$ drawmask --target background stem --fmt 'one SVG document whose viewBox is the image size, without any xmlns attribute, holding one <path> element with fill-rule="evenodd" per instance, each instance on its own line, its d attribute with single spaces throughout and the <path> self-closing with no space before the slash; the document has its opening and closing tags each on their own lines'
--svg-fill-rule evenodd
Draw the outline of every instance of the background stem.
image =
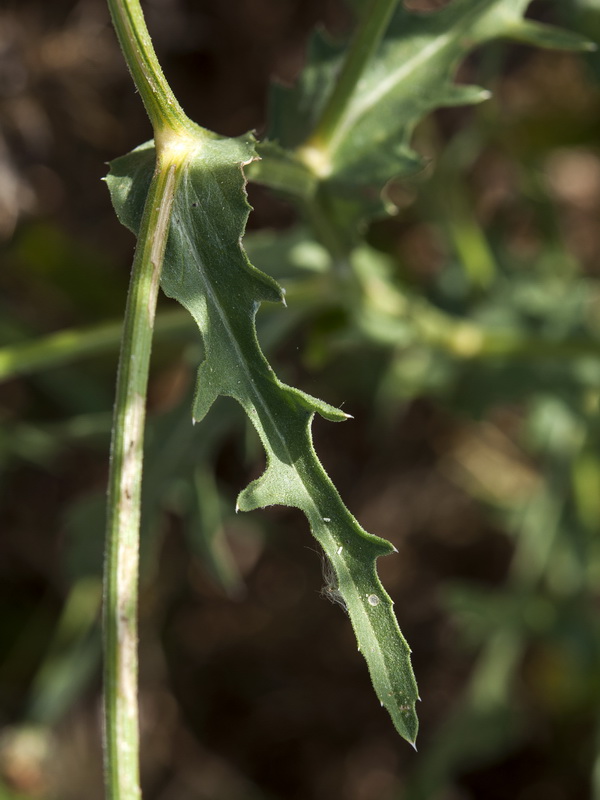
<svg viewBox="0 0 600 800">
<path fill-rule="evenodd" d="M 68 329 L 9 345 L 0 348 L 0 383 L 19 375 L 33 374 L 97 355 L 116 352 L 122 338 L 123 320 L 99 323 L 90 327 Z M 155 324 L 155 336 L 165 339 L 178 339 L 185 341 L 194 331 L 188 315 L 183 310 L 162 311 L 157 317 Z"/>
<path fill-rule="evenodd" d="M 420 297 L 417 309 L 410 312 L 410 321 L 414 323 L 424 344 L 460 358 L 481 360 L 498 358 L 567 360 L 583 357 L 599 358 L 600 342 L 589 336 L 570 336 L 563 338 L 533 335 L 527 331 L 490 328 L 468 321 L 469 330 L 476 334 L 479 346 L 466 352 L 454 346 L 466 324 L 462 319 L 446 313 Z M 18 376 L 35 374 L 73 363 L 97 355 L 103 355 L 117 351 L 122 335 L 122 321 L 99 324 L 85 329 L 70 329 L 0 348 L 0 384 Z M 187 311 L 174 310 L 157 313 L 154 328 L 154 340 L 185 340 L 195 335 L 195 329 Z M 301 287 L 289 286 L 285 297 L 304 311 L 313 310 L 316 302 L 311 292 L 324 291 L 322 284 L 317 281 L 304 285 L 304 292 L 300 291 Z M 394 344 L 394 327 L 390 322 L 390 336 L 384 340 L 384 344 Z M 337 307 L 323 295 L 323 305 Z M 263 315 L 270 313 L 270 309 L 265 307 Z M 405 326 L 405 316 L 399 321 Z"/>
<path fill-rule="evenodd" d="M 344 123 L 350 100 L 363 73 L 385 33 L 397 4 L 398 0 L 372 0 L 365 9 L 346 56 L 338 80 L 313 133 L 307 143 L 305 148 L 313 148 L 325 153 L 331 153 L 335 148 L 337 137 Z"/>
</svg>

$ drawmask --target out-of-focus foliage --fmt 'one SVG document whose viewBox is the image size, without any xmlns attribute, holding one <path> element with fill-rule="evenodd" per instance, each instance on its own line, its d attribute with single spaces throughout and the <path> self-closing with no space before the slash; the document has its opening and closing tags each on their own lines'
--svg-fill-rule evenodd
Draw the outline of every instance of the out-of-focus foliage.
<svg viewBox="0 0 600 800">
<path fill-rule="evenodd" d="M 263 230 L 246 240 L 251 261 L 287 288 L 288 311 L 259 314 L 259 340 L 281 366 L 282 378 L 343 407 L 356 418 L 341 435 L 316 427 L 319 450 L 363 525 L 391 539 L 401 553 L 384 572 L 401 624 L 411 642 L 423 701 L 419 754 L 399 753 L 393 730 L 362 688 L 365 676 L 341 614 L 319 598 L 318 557 L 303 547 L 303 523 L 292 512 L 234 515 L 235 493 L 257 474 L 258 443 L 232 404 L 217 404 L 203 429 L 189 427 L 192 375 L 202 357 L 184 320 L 157 339 L 146 472 L 142 609 L 142 714 L 147 798 L 416 798 L 599 798 L 600 633 L 597 622 L 600 512 L 598 287 L 600 189 L 598 55 L 574 56 L 500 44 L 476 52 L 461 68 L 465 80 L 493 90 L 492 100 L 465 112 L 448 110 L 420 124 L 413 145 L 429 166 L 387 193 L 401 209 L 396 219 L 376 223 L 341 275 L 322 243 L 265 194 L 250 195 Z M 97 733 L 99 584 L 104 476 L 116 343 L 110 336 L 95 352 L 45 370 L 40 363 L 2 386 L 0 608 L 0 775 L 0 796 L 10 798 L 94 798 L 100 782 Z M 4 14 L 3 37 L 22 76 L 1 100 L 7 164 L 23 202 L 9 202 L 3 257 L 2 344 L 7 346 L 67 327 L 114 320 L 119 313 L 130 241 L 114 230 L 99 182 L 103 162 L 141 140 L 126 77 L 107 65 L 120 62 L 99 5 L 90 2 L 50 12 L 32 3 Z M 212 128 L 237 133 L 262 123 L 241 101 L 228 121 L 220 98 L 239 92 L 215 42 L 234 50 L 257 33 L 254 58 L 290 79 L 302 49 L 298 20 L 308 29 L 321 4 L 270 4 L 264 16 L 283 43 L 275 46 L 247 3 L 226 15 L 215 2 L 195 11 L 200 51 L 195 51 L 188 9 L 173 3 L 172 30 L 156 31 L 190 114 Z M 566 0 L 534 8 L 548 21 L 594 37 L 597 3 Z M 85 181 L 56 152 L 79 152 Z M 78 104 L 96 113 L 96 134 L 82 115 L 64 113 Z M 131 133 L 123 129 L 113 109 L 121 108 Z M 249 75 L 244 91 L 260 96 Z M 47 145 L 33 137 L 46 129 Z"/>
</svg>

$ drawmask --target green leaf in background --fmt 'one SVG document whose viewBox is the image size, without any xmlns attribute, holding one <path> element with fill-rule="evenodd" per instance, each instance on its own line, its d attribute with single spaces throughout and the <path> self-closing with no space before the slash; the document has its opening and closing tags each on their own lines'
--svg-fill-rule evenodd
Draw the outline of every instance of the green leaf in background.
<svg viewBox="0 0 600 800">
<path fill-rule="evenodd" d="M 358 219 L 382 213 L 385 206 L 380 193 L 391 178 L 415 172 L 422 166 L 422 159 L 410 146 L 415 125 L 427 114 L 438 107 L 478 103 L 490 96 L 486 90 L 476 86 L 455 84 L 454 77 L 458 65 L 470 51 L 493 39 L 504 37 L 543 47 L 579 50 L 593 49 L 593 45 L 579 35 L 522 18 L 531 0 L 455 0 L 437 13 L 421 14 L 410 12 L 400 5 L 376 54 L 369 63 L 335 126 L 325 134 L 319 134 L 318 122 L 339 75 L 346 49 L 332 45 L 323 35 L 316 35 L 310 45 L 307 64 L 294 88 L 275 87 L 272 96 L 270 139 L 284 148 L 295 149 L 298 163 L 305 164 L 307 173 L 317 177 L 323 190 L 341 206 L 350 230 Z M 259 147 L 265 158 L 273 157 L 269 143 Z"/>
<path fill-rule="evenodd" d="M 193 414 L 196 421 L 201 420 L 219 395 L 231 396 L 241 404 L 261 437 L 268 458 L 265 473 L 238 496 L 238 508 L 245 511 L 273 504 L 293 505 L 306 513 L 312 532 L 330 560 L 337 582 L 336 590 L 346 605 L 361 651 L 365 657 L 377 695 L 390 714 L 399 733 L 414 744 L 418 725 L 415 709 L 417 689 L 410 661 L 410 650 L 399 629 L 390 600 L 376 573 L 376 559 L 395 550 L 389 542 L 366 533 L 346 508 L 318 460 L 312 444 L 311 425 L 315 412 L 334 422 L 349 418 L 344 412 L 279 381 L 261 351 L 255 330 L 255 317 L 261 301 L 283 301 L 283 292 L 276 282 L 250 264 L 240 244 L 249 211 L 241 168 L 255 158 L 254 142 L 250 135 L 231 140 L 203 133 L 187 147 L 173 206 L 173 213 L 162 278 L 162 288 L 190 311 L 202 333 L 206 358 L 200 366 Z M 153 144 L 148 143 L 113 163 L 107 181 L 119 219 L 136 232 L 155 164 Z"/>
</svg>

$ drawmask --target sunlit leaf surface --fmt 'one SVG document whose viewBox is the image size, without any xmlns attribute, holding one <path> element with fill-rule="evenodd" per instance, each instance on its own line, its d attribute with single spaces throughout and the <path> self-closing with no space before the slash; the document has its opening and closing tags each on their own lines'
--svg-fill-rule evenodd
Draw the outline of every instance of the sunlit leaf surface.
<svg viewBox="0 0 600 800">
<path fill-rule="evenodd" d="M 536 46 L 580 50 L 589 49 L 590 43 L 579 35 L 522 18 L 531 0 L 455 0 L 435 13 L 421 14 L 408 11 L 400 4 L 384 40 L 363 74 L 331 137 L 323 142 L 311 140 L 311 134 L 336 83 L 345 54 L 345 48 L 335 46 L 320 34 L 314 36 L 309 49 L 307 64 L 294 88 L 275 87 L 272 96 L 272 121 L 269 138 L 285 149 L 299 148 L 300 157 L 320 177 L 321 189 L 341 205 L 350 226 L 353 219 L 380 213 L 385 209 L 380 192 L 391 178 L 413 173 L 422 166 L 422 158 L 411 148 L 411 139 L 415 126 L 426 114 L 439 107 L 479 103 L 489 97 L 489 92 L 477 86 L 456 84 L 455 70 L 468 53 L 491 39 L 510 38 Z"/>
<path fill-rule="evenodd" d="M 275 281 L 251 266 L 240 244 L 249 211 L 241 168 L 256 156 L 251 136 L 229 139 L 199 135 L 197 146 L 191 146 L 176 194 L 162 281 L 163 290 L 187 308 L 196 321 L 204 339 L 205 359 L 200 367 L 193 413 L 196 421 L 201 420 L 219 395 L 232 396 L 242 405 L 259 434 L 267 454 L 266 472 L 239 494 L 238 508 L 245 511 L 273 504 L 296 506 L 306 514 L 313 534 L 326 553 L 335 573 L 335 590 L 347 608 L 360 649 L 366 659 L 377 696 L 389 712 L 398 731 L 412 743 L 418 731 L 415 710 L 417 690 L 409 658 L 410 650 L 398 627 L 391 601 L 376 574 L 376 559 L 395 550 L 389 542 L 365 532 L 344 505 L 317 458 L 312 444 L 311 425 L 315 412 L 334 422 L 348 419 L 344 412 L 279 381 L 262 353 L 256 336 L 255 316 L 261 301 L 283 301 L 282 291 Z M 113 163 L 107 182 L 120 220 L 136 232 L 155 162 L 154 146 L 149 143 Z"/>
</svg>

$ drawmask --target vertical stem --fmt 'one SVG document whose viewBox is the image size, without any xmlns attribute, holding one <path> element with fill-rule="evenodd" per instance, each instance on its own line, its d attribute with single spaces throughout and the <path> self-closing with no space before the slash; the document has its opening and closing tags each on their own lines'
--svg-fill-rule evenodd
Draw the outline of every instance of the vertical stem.
<svg viewBox="0 0 600 800">
<path fill-rule="evenodd" d="M 137 603 L 142 462 L 145 409 L 152 335 L 159 282 L 169 228 L 177 178 L 177 163 L 164 163 L 159 157 L 146 202 L 135 254 L 126 308 L 116 390 L 109 481 L 104 597 L 104 645 L 105 779 L 108 800 L 136 800 L 140 799 L 138 753 L 137 669 Z"/>
<path fill-rule="evenodd" d="M 107 0 L 113 22 L 123 54 L 152 124 L 157 139 L 163 131 L 180 132 L 198 130 L 198 126 L 191 122 L 182 109 L 168 83 L 159 64 L 144 18 L 139 0 Z"/>
<path fill-rule="evenodd" d="M 126 308 L 118 374 L 111 449 L 104 590 L 104 695 L 105 779 L 107 800 L 140 800 L 137 689 L 137 607 L 142 463 L 146 397 L 152 336 L 159 283 L 179 170 L 184 161 L 185 140 L 201 130 L 186 117 L 165 78 L 157 59 L 138 0 L 107 0 L 124 56 L 153 126 L 157 157 L 156 167 L 146 201 L 138 238 Z"/>
<path fill-rule="evenodd" d="M 325 152 L 334 149 L 339 130 L 343 127 L 351 98 L 366 66 L 377 48 L 388 26 L 397 4 L 398 0 L 372 0 L 365 9 L 362 18 L 353 38 L 337 82 L 326 104 L 320 119 L 305 148 Z"/>
</svg>

